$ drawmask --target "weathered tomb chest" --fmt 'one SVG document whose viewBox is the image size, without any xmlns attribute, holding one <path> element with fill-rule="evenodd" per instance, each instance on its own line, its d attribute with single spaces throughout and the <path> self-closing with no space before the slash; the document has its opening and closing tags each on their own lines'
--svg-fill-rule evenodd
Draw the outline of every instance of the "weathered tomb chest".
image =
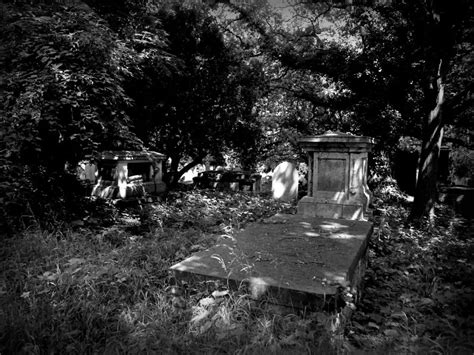
<svg viewBox="0 0 474 355">
<path fill-rule="evenodd" d="M 155 152 L 135 151 L 106 151 L 99 154 L 97 165 L 97 174 L 98 180 L 92 191 L 92 196 L 115 199 L 124 199 L 142 197 L 149 194 L 158 194 L 166 190 L 166 185 L 162 180 L 162 165 L 165 158 L 163 154 Z"/>
<path fill-rule="evenodd" d="M 374 138 L 341 133 L 328 133 L 320 136 L 304 137 L 298 140 L 300 145 L 307 153 L 309 169 L 308 178 L 308 190 L 307 195 L 301 199 L 298 205 L 298 213 L 308 216 L 315 216 L 331 218 L 340 218 L 354 220 L 364 219 L 371 196 L 367 183 L 368 154 L 375 142 Z"/>
</svg>

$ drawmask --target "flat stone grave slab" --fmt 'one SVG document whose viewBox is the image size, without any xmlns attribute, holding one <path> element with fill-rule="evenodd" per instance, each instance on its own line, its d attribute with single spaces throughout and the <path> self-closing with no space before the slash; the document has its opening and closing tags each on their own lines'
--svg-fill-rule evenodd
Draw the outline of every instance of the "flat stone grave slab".
<svg viewBox="0 0 474 355">
<path fill-rule="evenodd" d="M 326 302 L 327 298 L 336 295 L 339 286 L 357 286 L 361 278 L 368 239 L 372 232 L 372 224 L 365 221 L 334 219 L 286 214 L 278 214 L 261 222 L 252 224 L 233 236 L 223 236 L 216 246 L 195 254 L 170 268 L 178 280 L 196 280 L 219 279 L 234 288 L 243 285 L 249 288 L 253 297 L 258 298 L 265 294 L 272 298 L 275 303 L 298 307 L 314 306 Z"/>
</svg>

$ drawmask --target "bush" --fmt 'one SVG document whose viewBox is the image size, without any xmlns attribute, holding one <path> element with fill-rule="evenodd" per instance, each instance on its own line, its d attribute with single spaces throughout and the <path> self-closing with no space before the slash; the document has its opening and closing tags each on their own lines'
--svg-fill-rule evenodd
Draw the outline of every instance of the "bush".
<svg viewBox="0 0 474 355">
<path fill-rule="evenodd" d="M 455 183 L 460 180 L 464 184 L 469 185 L 473 185 L 474 181 L 474 150 L 469 149 L 464 147 L 459 147 L 452 150 L 450 156 L 451 160 L 450 169 L 450 180 Z"/>
</svg>

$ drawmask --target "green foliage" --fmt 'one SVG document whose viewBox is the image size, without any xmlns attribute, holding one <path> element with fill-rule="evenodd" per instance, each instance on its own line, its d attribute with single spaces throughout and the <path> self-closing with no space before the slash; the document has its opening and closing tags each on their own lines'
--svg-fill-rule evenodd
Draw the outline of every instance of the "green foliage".
<svg viewBox="0 0 474 355">
<path fill-rule="evenodd" d="M 410 225 L 405 223 L 408 213 L 408 199 L 393 185 L 387 185 L 376 193 L 377 198 L 374 203 L 379 213 L 375 219 L 375 231 L 369 246 L 369 264 L 366 274 L 363 298 L 359 308 L 354 314 L 350 326 L 345 330 L 351 343 L 360 349 L 370 349 L 375 352 L 402 353 L 468 353 L 474 350 L 473 336 L 474 332 L 472 314 L 468 311 L 474 292 L 474 284 L 471 276 L 473 271 L 473 256 L 472 221 L 459 218 L 447 206 L 437 205 L 435 223 L 431 223 L 426 219 L 417 225 Z"/>
<path fill-rule="evenodd" d="M 472 277 L 472 223 L 454 216 L 446 207 L 439 206 L 435 226 L 425 223 L 416 226 L 403 224 L 407 214 L 406 196 L 397 191 L 395 185 L 386 184 L 378 193 L 374 205 L 378 212 L 375 222 L 376 229 L 370 243 L 369 260 L 362 301 L 343 331 L 334 329 L 340 315 L 317 312 L 299 312 L 274 305 L 267 300 L 253 301 L 245 288 L 233 292 L 220 282 L 193 282 L 179 288 L 168 273 L 168 268 L 193 253 L 213 245 L 222 234 L 231 234 L 248 223 L 291 207 L 273 201 L 239 193 L 231 194 L 211 191 L 172 193 L 167 203 L 149 205 L 144 209 L 116 211 L 115 226 L 104 226 L 90 218 L 73 229 L 54 234 L 30 232 L 2 241 L 0 252 L 0 351 L 7 353 L 29 352 L 40 353 L 136 352 L 185 353 L 255 352 L 332 353 L 365 351 L 386 352 L 443 352 L 469 353 L 474 349 L 472 316 L 468 311 L 474 292 Z"/>
<path fill-rule="evenodd" d="M 466 179 L 465 182 L 470 181 L 471 185 L 474 180 L 474 150 L 465 148 L 459 147 L 452 150 L 450 154 L 450 159 L 451 163 L 450 170 L 450 179 L 453 183 L 457 179 Z"/>
<path fill-rule="evenodd" d="M 162 66 L 156 64 L 156 56 L 151 55 L 141 62 L 143 74 L 130 84 L 129 89 L 137 104 L 132 112 L 137 133 L 147 145 L 171 157 L 170 171 L 176 174 L 172 182 L 176 182 L 188 167 L 178 172 L 178 168 L 186 162 L 199 162 L 208 155 L 219 156 L 229 147 L 241 152 L 247 151 L 247 158 L 259 135 L 258 125 L 252 110 L 254 104 L 265 81 L 259 63 L 253 61 L 245 63 L 240 60 L 238 51 L 224 43 L 221 31 L 213 17 L 202 7 L 175 4 L 161 9 L 156 13 L 161 29 L 167 33 L 167 49 L 176 66 L 164 74 Z"/>
<path fill-rule="evenodd" d="M 407 136 L 402 136 L 404 137 L 400 137 L 397 147 L 398 149 L 402 151 L 412 153 L 421 151 L 420 150 L 421 144 L 420 140 L 413 137 Z"/>
<path fill-rule="evenodd" d="M 259 49 L 271 59 L 266 64 L 275 89 L 291 99 L 309 104 L 310 109 L 302 114 L 299 108 L 294 109 L 290 125 L 298 133 L 318 133 L 322 128 L 371 136 L 378 139 L 377 151 L 392 152 L 401 136 L 411 136 L 424 140 L 421 151 L 418 183 L 412 217 L 417 218 L 431 211 L 436 198 L 437 152 L 441 143 L 444 122 L 450 121 L 460 125 L 466 125 L 470 110 L 469 78 L 472 61 L 468 51 L 472 48 L 472 3 L 460 0 L 449 6 L 443 1 L 428 2 L 420 0 L 409 2 L 390 2 L 383 5 L 316 2 L 316 3 L 299 2 L 289 5 L 290 14 L 283 12 L 272 17 L 253 10 L 239 9 L 240 17 L 259 38 Z M 287 116 L 276 116 L 275 121 L 286 123 Z M 282 130 L 272 133 L 278 137 L 285 137 L 286 132 Z M 271 137 L 270 144 L 279 140 Z M 460 117 L 453 116 L 456 111 Z"/>
<path fill-rule="evenodd" d="M 76 230 L 65 230 L 60 234 L 34 233 L 30 232 L 4 241 L 1 246 L 0 277 L 0 347 L 1 353 L 36 352 L 60 353 L 118 352 L 203 353 L 216 352 L 257 351 L 267 348 L 300 351 L 306 349 L 329 348 L 329 336 L 316 315 L 309 316 L 284 313 L 267 302 L 251 300 L 245 290 L 229 293 L 222 284 L 211 282 L 189 284 L 186 289 L 176 289 L 168 273 L 169 267 L 198 250 L 208 247 L 222 234 L 230 234 L 248 222 L 268 216 L 287 207 L 277 202 L 243 194 L 227 194 L 209 191 L 205 192 L 176 193 L 170 196 L 170 203 L 151 205 L 137 213 L 132 210 L 125 211 L 118 216 L 116 225 L 102 228 L 90 220 Z"/>
<path fill-rule="evenodd" d="M 224 192 L 209 190 L 196 190 L 188 192 L 171 192 L 167 198 L 169 202 L 165 205 L 150 205 L 142 212 L 141 216 L 150 222 L 158 223 L 160 227 L 191 228 L 205 232 L 216 232 L 216 230 L 226 230 L 230 232 L 233 228 L 239 229 L 249 222 L 254 222 L 273 215 L 283 207 L 271 200 L 266 199 L 243 192 L 235 192 L 230 195 Z M 142 226 L 146 220 L 142 219 Z"/>
<path fill-rule="evenodd" d="M 230 149 L 239 155 L 244 166 L 249 167 L 255 163 L 255 145 L 261 131 L 252 107 L 260 95 L 265 82 L 261 66 L 258 61 L 242 61 L 238 51 L 223 41 L 221 29 L 203 6 L 151 4 L 144 6 L 132 1 L 113 3 L 89 1 L 89 6 L 32 5 L 13 3 L 4 6 L 5 19 L 2 23 L 2 71 L 1 170 L 1 214 L 9 229 L 36 223 L 48 229 L 53 224 L 79 217 L 68 207 L 81 205 L 83 190 L 74 178 L 77 162 L 103 149 L 140 149 L 144 146 L 163 152 L 171 158 L 171 169 L 176 183 L 182 173 L 209 154 L 216 156 Z M 27 216 L 28 222 L 18 220 L 20 216 Z M 192 163 L 181 168 L 184 161 Z"/>
<path fill-rule="evenodd" d="M 352 12 L 343 7 L 321 2 L 312 4 L 297 2 L 284 11 L 239 10 L 241 15 L 232 21 L 239 24 L 243 29 L 239 31 L 228 24 L 230 40 L 249 46 L 259 54 L 270 82 L 270 93 L 256 105 L 264 132 L 260 148 L 262 158 L 297 156 L 299 152 L 295 138 L 302 135 L 320 134 L 330 130 L 367 135 L 377 138 L 379 151 L 393 149 L 401 135 L 420 135 L 422 111 L 420 104 L 419 83 L 414 84 L 410 64 L 412 49 L 407 43 L 407 33 L 406 22 L 400 13 L 388 7 L 361 7 Z M 292 11 L 293 17 L 284 12 Z"/>
<path fill-rule="evenodd" d="M 73 178 L 77 162 L 98 150 L 147 147 L 167 154 L 171 159 L 169 178 L 173 182 L 208 155 L 218 156 L 229 151 L 236 153 L 244 168 L 254 168 L 258 159 L 271 165 L 277 160 L 303 158 L 296 144 L 297 136 L 335 130 L 378 137 L 377 151 L 390 151 L 402 136 L 422 137 L 422 120 L 432 108 L 438 57 L 444 52 L 443 67 L 453 58 L 452 70 L 447 73 L 447 108 L 444 112 L 446 121 L 467 130 L 470 125 L 472 28 L 470 16 L 463 16 L 459 24 L 452 19 L 472 10 L 472 5 L 460 0 L 451 8 L 426 8 L 423 1 L 371 7 L 358 5 L 349 11 L 342 5 L 323 2 L 293 4 L 291 19 L 264 3 L 244 10 L 232 5 L 214 7 L 213 13 L 206 5 L 123 0 L 118 2 L 89 0 L 74 7 L 13 2 L 2 5 L 1 71 L 0 172 L 0 216 L 12 228 L 36 223 L 43 227 L 74 218 L 81 208 L 68 212 L 69 206 L 78 205 L 82 189 Z M 378 177 L 387 176 L 384 158 L 374 159 Z"/>
<path fill-rule="evenodd" d="M 368 179 L 368 183 L 371 191 L 375 191 L 379 189 L 388 184 L 395 184 L 395 182 L 392 178 L 392 168 L 390 159 L 384 151 L 376 151 L 369 155 L 369 165 L 370 169 Z"/>
<path fill-rule="evenodd" d="M 58 217 L 58 222 L 67 218 L 67 207 L 78 201 L 83 192 L 74 177 L 77 161 L 98 150 L 116 147 L 140 147 L 140 142 L 129 130 L 130 121 L 125 111 L 132 102 L 123 89 L 123 78 L 134 64 L 133 51 L 129 49 L 105 26 L 104 22 L 88 9 L 40 5 L 8 4 L 4 6 L 5 20 L 2 24 L 2 85 L 0 130 L 2 158 L 1 181 L 2 215 L 6 216 L 6 222 L 13 226 L 18 225 L 17 218 L 22 215 L 28 215 L 46 226 Z"/>
<path fill-rule="evenodd" d="M 67 162 L 75 163 L 81 158 L 78 151 L 82 151 L 86 154 L 99 147 L 100 138 L 108 137 L 107 145 L 124 144 L 133 137 L 126 135 L 128 120 L 124 110 L 130 102 L 122 87 L 122 67 L 129 64 L 131 52 L 126 50 L 99 18 L 89 11 L 72 8 L 47 8 L 35 7 L 28 9 L 7 7 L 7 18 L 3 39 L 6 46 L 5 75 L 4 111 L 6 115 L 6 120 L 15 130 L 25 131 L 29 128 L 31 132 L 22 132 L 26 137 L 23 147 L 18 147 L 19 153 L 30 154 L 29 160 L 34 163 L 38 157 L 41 161 L 56 160 L 58 165 Z M 54 154 L 57 149 L 56 154 L 66 154 L 59 160 Z M 32 138 L 28 139 L 27 133 L 36 138 L 37 142 Z M 33 153 L 38 150 L 43 154 L 38 156 Z M 121 142 L 113 143 L 120 137 Z"/>
</svg>

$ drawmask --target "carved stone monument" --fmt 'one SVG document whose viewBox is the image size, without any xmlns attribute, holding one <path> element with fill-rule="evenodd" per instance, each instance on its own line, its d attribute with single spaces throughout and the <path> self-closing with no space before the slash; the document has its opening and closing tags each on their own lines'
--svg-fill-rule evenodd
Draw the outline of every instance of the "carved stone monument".
<svg viewBox="0 0 474 355">
<path fill-rule="evenodd" d="M 340 297 L 340 287 L 350 287 L 356 293 L 363 278 L 366 260 L 366 251 L 373 226 L 370 222 L 356 219 L 363 219 L 370 197 L 366 179 L 368 154 L 373 144 L 372 138 L 338 134 L 328 134 L 321 136 L 301 138 L 300 142 L 309 155 L 309 194 L 298 203 L 298 214 L 277 214 L 267 219 L 251 224 L 229 238 L 222 238 L 213 247 L 196 253 L 171 267 L 175 278 L 186 281 L 219 280 L 228 287 L 239 289 L 243 285 L 247 286 L 252 297 L 257 299 L 267 295 L 278 304 L 299 308 L 322 310 Z M 298 173 L 293 164 L 286 162 L 279 165 L 273 173 L 272 189 L 273 197 L 289 201 L 297 197 Z"/>
<path fill-rule="evenodd" d="M 275 169 L 273 173 L 272 180 L 272 194 L 274 199 L 290 202 L 297 199 L 298 193 L 298 180 L 299 182 L 298 172 L 296 168 L 292 163 L 286 162 L 281 162 Z"/>
<path fill-rule="evenodd" d="M 367 174 L 368 154 L 375 142 L 373 138 L 339 133 L 327 133 L 323 135 L 301 138 L 298 142 L 307 153 L 309 170 L 308 175 L 308 194 L 298 202 L 298 213 L 307 216 L 330 218 L 340 218 L 352 220 L 365 220 L 367 209 L 371 196 L 367 183 Z"/>
</svg>

